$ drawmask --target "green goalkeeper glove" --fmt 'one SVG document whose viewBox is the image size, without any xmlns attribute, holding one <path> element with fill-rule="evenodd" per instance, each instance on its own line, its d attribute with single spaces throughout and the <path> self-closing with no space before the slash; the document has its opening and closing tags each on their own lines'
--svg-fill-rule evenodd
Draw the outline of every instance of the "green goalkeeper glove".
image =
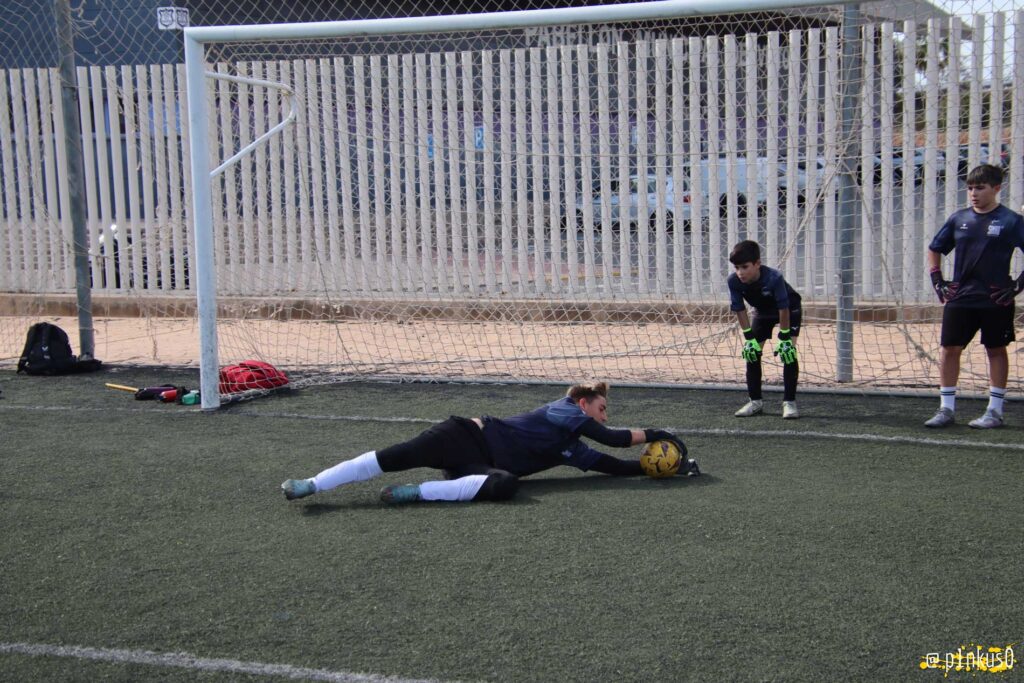
<svg viewBox="0 0 1024 683">
<path fill-rule="evenodd" d="M 755 363 L 759 362 L 760 357 L 762 350 L 762 346 L 755 338 L 751 328 L 743 329 L 743 334 L 746 341 L 745 342 L 740 356 L 748 363 Z"/>
<path fill-rule="evenodd" d="M 774 355 L 778 356 L 785 366 L 795 363 L 797 359 L 797 350 L 791 339 L 790 329 L 780 329 L 778 337 L 779 341 L 774 350 Z"/>
</svg>

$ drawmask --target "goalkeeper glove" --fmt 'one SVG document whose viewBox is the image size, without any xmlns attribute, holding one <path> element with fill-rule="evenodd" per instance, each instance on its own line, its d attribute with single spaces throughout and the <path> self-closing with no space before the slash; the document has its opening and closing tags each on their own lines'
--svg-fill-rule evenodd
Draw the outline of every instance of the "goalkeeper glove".
<svg viewBox="0 0 1024 683">
<path fill-rule="evenodd" d="M 785 366 L 795 363 L 797 359 L 797 350 L 791 339 L 790 329 L 780 329 L 778 337 L 779 341 L 774 350 L 774 355 L 778 356 Z"/>
<path fill-rule="evenodd" d="M 941 303 L 945 303 L 955 298 L 959 284 L 955 282 L 951 282 L 944 280 L 940 269 L 936 268 L 931 270 L 930 274 L 932 285 Z"/>
<path fill-rule="evenodd" d="M 658 429 L 644 429 L 645 442 L 650 443 L 650 442 L 662 440 L 671 442 L 679 450 L 680 456 L 685 458 L 687 451 L 685 444 L 674 434 L 666 430 Z"/>
<path fill-rule="evenodd" d="M 990 295 L 991 299 L 996 303 L 1003 306 L 1009 306 L 1014 302 L 1014 298 L 1022 291 L 1024 291 L 1024 271 L 1010 286 L 1002 288 L 992 287 L 993 291 Z"/>
<path fill-rule="evenodd" d="M 743 334 L 746 341 L 745 342 L 740 356 L 748 363 L 754 363 L 759 362 L 760 355 L 762 351 L 761 344 L 755 338 L 751 328 L 743 329 Z"/>
</svg>

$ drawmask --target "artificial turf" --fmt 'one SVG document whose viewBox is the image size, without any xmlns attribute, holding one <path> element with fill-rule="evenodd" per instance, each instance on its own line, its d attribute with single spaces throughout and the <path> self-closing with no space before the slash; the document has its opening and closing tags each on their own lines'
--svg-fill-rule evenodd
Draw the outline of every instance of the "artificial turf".
<svg viewBox="0 0 1024 683">
<path fill-rule="evenodd" d="M 778 395 L 768 395 L 769 415 L 741 421 L 731 416 L 744 397 L 736 392 L 612 388 L 610 425 L 677 428 L 706 472 L 700 479 L 618 479 L 562 468 L 526 479 L 516 500 L 498 504 L 423 504 L 387 508 L 376 497 L 381 485 L 434 478 L 429 469 L 398 473 L 288 504 L 277 489 L 283 478 L 312 475 L 339 460 L 402 440 L 448 415 L 513 414 L 555 399 L 561 387 L 351 383 L 298 390 L 205 414 L 188 407 L 139 402 L 102 384 L 197 383 L 193 370 L 130 368 L 61 379 L 0 375 L 0 482 L 0 570 L 0 643 L 38 643 L 163 652 L 415 679 L 521 681 L 913 680 L 943 677 L 941 671 L 919 669 L 922 656 L 972 643 L 999 646 L 1020 642 L 1024 627 L 1019 597 L 1024 519 L 1024 452 L 1020 448 L 1024 411 L 1010 403 L 1003 430 L 977 431 L 962 425 L 936 433 L 920 427 L 937 401 L 892 397 L 802 395 L 800 421 L 778 419 Z M 258 680 L 250 674 L 0 653 L 0 678 L 7 680 Z M 960 411 L 973 418 L 984 404 L 964 401 Z M 635 458 L 640 447 L 613 453 Z M 837 438 L 841 434 L 891 439 Z"/>
</svg>

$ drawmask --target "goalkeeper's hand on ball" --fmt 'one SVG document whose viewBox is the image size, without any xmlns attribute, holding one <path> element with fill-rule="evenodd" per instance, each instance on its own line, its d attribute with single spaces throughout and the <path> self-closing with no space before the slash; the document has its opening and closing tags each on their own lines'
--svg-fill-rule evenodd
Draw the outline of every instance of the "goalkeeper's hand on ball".
<svg viewBox="0 0 1024 683">
<path fill-rule="evenodd" d="M 754 363 L 758 362 L 762 349 L 761 345 L 754 336 L 752 328 L 748 328 L 743 331 L 745 342 L 740 356 L 748 363 Z"/>
<path fill-rule="evenodd" d="M 685 458 L 687 451 L 685 444 L 674 434 L 666 430 L 658 429 L 644 429 L 645 443 L 650 443 L 656 441 L 667 441 L 673 444 L 678 449 L 681 458 Z"/>
<path fill-rule="evenodd" d="M 797 359 L 797 350 L 791 338 L 790 330 L 786 329 L 784 330 L 780 329 L 778 337 L 779 341 L 774 350 L 774 355 L 778 356 L 784 365 L 789 365 L 795 363 Z"/>
</svg>

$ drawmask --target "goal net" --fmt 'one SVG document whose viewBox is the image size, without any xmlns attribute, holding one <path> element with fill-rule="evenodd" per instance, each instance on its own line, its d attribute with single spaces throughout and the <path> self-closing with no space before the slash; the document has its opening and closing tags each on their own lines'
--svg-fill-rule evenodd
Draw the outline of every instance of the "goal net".
<svg viewBox="0 0 1024 683">
<path fill-rule="evenodd" d="M 1019 208 L 1024 147 L 1020 43 L 992 42 L 1021 25 L 1021 14 L 968 23 L 953 15 L 893 19 L 882 4 L 795 8 L 703 15 L 705 4 L 643 3 L 599 8 L 186 31 L 198 55 L 188 66 L 193 155 L 213 177 L 196 197 L 197 240 L 191 261 L 199 294 L 205 389 L 217 367 L 249 357 L 270 361 L 304 383 L 368 377 L 564 382 L 581 376 L 651 384 L 740 384 L 743 376 L 739 337 L 726 288 L 729 249 L 743 238 L 760 242 L 763 264 L 780 269 L 803 297 L 803 325 L 798 342 L 802 384 L 895 390 L 935 386 L 940 308 L 930 288 L 924 257 L 930 238 L 952 210 L 965 204 L 962 180 L 968 168 L 988 160 L 1010 169 L 1002 200 Z M 987 387 L 984 351 L 966 353 L 961 387 Z M 767 381 L 780 375 L 766 351 Z"/>
</svg>

